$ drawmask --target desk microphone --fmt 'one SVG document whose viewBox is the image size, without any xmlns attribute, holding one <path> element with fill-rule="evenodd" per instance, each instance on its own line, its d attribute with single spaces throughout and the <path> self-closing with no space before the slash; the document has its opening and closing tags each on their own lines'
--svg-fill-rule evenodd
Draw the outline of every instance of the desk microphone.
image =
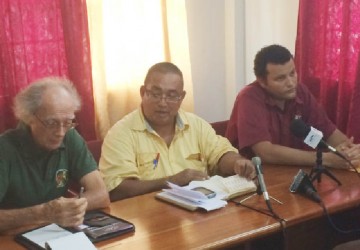
<svg viewBox="0 0 360 250">
<path fill-rule="evenodd" d="M 266 189 L 265 181 L 264 181 L 262 169 L 261 165 L 261 161 L 260 157 L 254 157 L 252 158 L 252 162 L 255 166 L 255 167 L 257 174 L 260 190 L 257 191 L 259 195 L 260 194 L 262 193 L 265 201 L 270 211 L 273 211 L 271 206 L 269 197 L 268 193 Z"/>
<path fill-rule="evenodd" d="M 304 143 L 313 148 L 314 149 L 318 147 L 319 148 L 323 148 L 327 149 L 333 153 L 340 157 L 346 161 L 349 162 L 349 160 L 347 159 L 339 152 L 333 147 L 325 142 L 322 138 L 323 138 L 323 133 L 320 131 L 304 123 L 302 119 L 298 118 L 292 121 L 290 127 L 291 132 L 297 137 L 304 139 Z"/>
</svg>

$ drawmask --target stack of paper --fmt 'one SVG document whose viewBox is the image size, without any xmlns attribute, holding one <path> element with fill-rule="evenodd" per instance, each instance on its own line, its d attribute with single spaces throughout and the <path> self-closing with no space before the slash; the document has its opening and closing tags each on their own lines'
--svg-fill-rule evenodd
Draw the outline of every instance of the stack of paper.
<svg viewBox="0 0 360 250">
<path fill-rule="evenodd" d="M 164 190 L 155 196 L 160 199 L 193 211 L 199 208 L 209 211 L 221 208 L 227 205 L 226 200 L 241 195 L 256 191 L 256 186 L 253 181 L 249 181 L 244 178 L 236 175 L 224 178 L 220 176 L 214 176 L 207 180 L 203 181 L 193 181 L 188 185 L 183 188 L 172 183 L 168 183 L 170 189 L 162 189 Z M 202 192 L 191 190 L 198 187 L 204 187 L 216 193 L 215 197 L 209 198 Z"/>
<path fill-rule="evenodd" d="M 218 209 L 225 206 L 227 202 L 217 198 L 213 198 L 209 199 L 203 194 L 199 192 L 195 191 L 182 187 L 176 185 L 168 182 L 170 189 L 164 189 L 163 192 L 157 194 L 156 197 L 162 199 L 180 206 L 190 210 L 195 210 L 198 208 L 202 208 L 208 211 Z"/>
</svg>

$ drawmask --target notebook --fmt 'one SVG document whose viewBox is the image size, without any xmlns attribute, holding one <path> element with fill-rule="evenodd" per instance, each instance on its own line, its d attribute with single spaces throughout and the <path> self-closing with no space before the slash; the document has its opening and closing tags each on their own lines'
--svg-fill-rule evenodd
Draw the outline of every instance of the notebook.
<svg viewBox="0 0 360 250">
<path fill-rule="evenodd" d="M 97 242 L 110 238 L 112 238 L 126 233 L 135 231 L 135 227 L 132 223 L 117 217 L 113 216 L 102 211 L 92 211 L 85 214 L 83 225 L 76 228 L 64 228 L 54 223 L 21 233 L 15 236 L 15 241 L 23 245 L 28 249 L 46 249 L 46 244 L 51 245 L 51 243 L 57 244 L 59 242 L 64 241 L 64 243 L 73 238 L 79 240 L 79 243 L 86 244 L 82 235 L 77 235 L 78 231 L 85 235 L 91 244 Z M 70 248 L 64 248 L 68 250 Z"/>
</svg>

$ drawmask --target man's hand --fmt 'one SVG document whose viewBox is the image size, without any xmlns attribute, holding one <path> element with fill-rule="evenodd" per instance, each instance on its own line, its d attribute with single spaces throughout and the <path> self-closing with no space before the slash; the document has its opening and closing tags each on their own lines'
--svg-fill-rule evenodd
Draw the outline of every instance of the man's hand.
<svg viewBox="0 0 360 250">
<path fill-rule="evenodd" d="M 50 201 L 44 204 L 43 212 L 46 219 L 53 223 L 55 223 L 61 226 L 68 227 L 73 227 L 82 224 L 86 210 L 87 206 L 87 198 L 66 198 L 62 197 L 57 199 Z"/>
<path fill-rule="evenodd" d="M 331 152 L 326 152 L 322 154 L 322 163 L 325 167 L 326 166 L 333 168 L 345 169 L 349 168 L 348 163 L 343 159 L 335 154 Z M 341 153 L 343 154 L 342 151 Z M 345 154 L 344 156 L 346 157 Z"/>
<path fill-rule="evenodd" d="M 360 163 L 360 144 L 354 144 L 353 141 L 353 137 L 350 138 L 350 139 L 342 143 L 336 147 L 337 151 L 341 153 L 344 157 L 350 161 L 353 166 L 357 167 Z M 334 154 L 330 153 L 325 153 L 325 160 L 324 165 L 335 168 L 349 168 L 351 167 L 349 163 Z"/>
<path fill-rule="evenodd" d="M 360 161 L 360 144 L 354 144 L 353 142 L 354 138 L 352 136 L 348 141 L 344 143 L 339 145 L 339 148 L 342 154 L 350 161 L 352 165 L 356 167 L 359 165 Z"/>
<path fill-rule="evenodd" d="M 208 178 L 208 175 L 204 172 L 196 170 L 190 169 L 186 169 L 168 178 L 168 181 L 177 185 L 182 186 L 189 184 L 190 181 L 197 180 L 204 180 Z"/>
<path fill-rule="evenodd" d="M 234 162 L 234 172 L 239 175 L 244 177 L 250 180 L 254 179 L 256 176 L 256 172 L 255 167 L 251 161 L 246 159 L 239 159 Z"/>
</svg>

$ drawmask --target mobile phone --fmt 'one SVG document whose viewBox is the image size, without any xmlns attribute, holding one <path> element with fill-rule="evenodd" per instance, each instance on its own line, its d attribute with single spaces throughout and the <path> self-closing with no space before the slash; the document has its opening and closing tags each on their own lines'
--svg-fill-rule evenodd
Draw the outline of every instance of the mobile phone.
<svg viewBox="0 0 360 250">
<path fill-rule="evenodd" d="M 191 190 L 196 191 L 198 191 L 204 194 L 208 199 L 213 198 L 216 196 L 216 193 L 213 191 L 204 187 L 196 187 Z"/>
</svg>

